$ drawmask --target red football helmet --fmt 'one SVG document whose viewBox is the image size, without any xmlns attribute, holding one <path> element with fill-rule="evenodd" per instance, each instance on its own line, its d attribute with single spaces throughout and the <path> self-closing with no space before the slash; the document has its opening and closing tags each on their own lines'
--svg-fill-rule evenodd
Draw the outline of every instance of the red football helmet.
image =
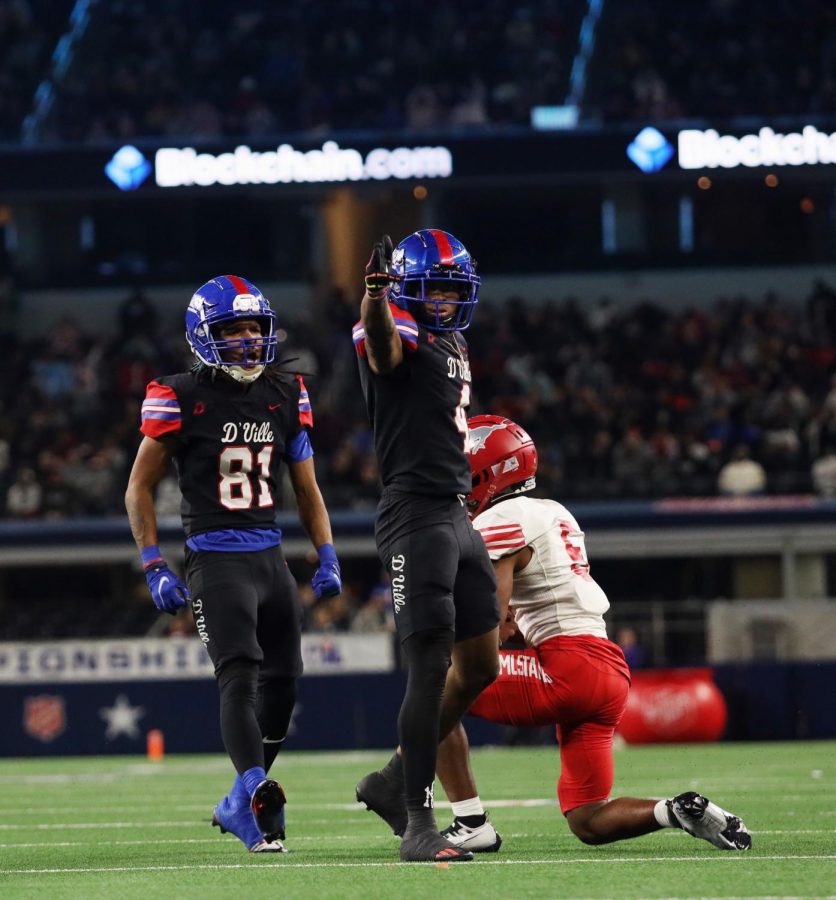
<svg viewBox="0 0 836 900">
<path fill-rule="evenodd" d="M 534 442 L 524 429 L 509 419 L 493 415 L 480 415 L 468 419 L 468 450 L 472 474 L 472 489 L 467 498 L 467 505 L 471 518 L 476 516 L 500 495 L 520 493 L 534 488 L 538 458 Z"/>
</svg>

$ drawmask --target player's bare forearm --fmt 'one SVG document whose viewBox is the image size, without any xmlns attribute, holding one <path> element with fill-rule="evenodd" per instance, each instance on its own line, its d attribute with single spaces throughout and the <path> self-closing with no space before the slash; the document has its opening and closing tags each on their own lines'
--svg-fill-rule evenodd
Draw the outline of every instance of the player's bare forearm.
<svg viewBox="0 0 836 900">
<path fill-rule="evenodd" d="M 159 441 L 145 437 L 140 445 L 131 472 L 125 496 L 125 505 L 132 534 L 140 552 L 143 548 L 158 544 L 156 512 L 154 506 L 154 490 L 168 470 L 171 460 L 171 452 L 168 446 Z"/>
<path fill-rule="evenodd" d="M 135 541 L 139 550 L 158 544 L 158 537 L 156 515 L 153 502 L 153 497 L 151 493 L 133 489 L 129 486 L 125 496 L 125 502 L 130 528 Z"/>
<path fill-rule="evenodd" d="M 330 521 L 324 501 L 315 476 L 313 457 L 299 463 L 291 464 L 288 469 L 296 501 L 300 523 L 310 538 L 314 548 L 333 543 Z"/>
<path fill-rule="evenodd" d="M 403 347 L 386 296 L 379 298 L 372 298 L 367 292 L 364 296 L 361 305 L 361 318 L 365 334 L 365 343 L 367 356 L 371 370 L 377 374 L 387 374 L 397 367 L 403 359 Z"/>
</svg>

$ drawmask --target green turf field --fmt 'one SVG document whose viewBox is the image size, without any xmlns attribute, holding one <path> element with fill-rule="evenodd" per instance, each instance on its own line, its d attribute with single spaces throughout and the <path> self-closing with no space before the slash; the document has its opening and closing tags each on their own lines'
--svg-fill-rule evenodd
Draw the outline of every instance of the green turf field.
<svg viewBox="0 0 836 900">
<path fill-rule="evenodd" d="M 236 839 L 209 827 L 211 808 L 232 781 L 230 763 L 219 756 L 172 756 L 154 763 L 135 757 L 0 760 L 0 898 L 228 898 L 232 900 L 323 898 L 535 898 L 836 897 L 836 742 L 627 747 L 617 751 L 614 795 L 666 796 L 695 788 L 742 817 L 754 835 L 751 853 L 725 853 L 670 828 L 645 837 L 601 847 L 585 847 L 570 834 L 553 801 L 558 759 L 554 748 L 474 750 L 474 765 L 482 795 L 505 842 L 499 854 L 479 855 L 473 863 L 444 866 L 398 862 L 398 841 L 378 818 L 354 802 L 353 786 L 360 776 L 385 762 L 385 753 L 285 753 L 275 771 L 288 793 L 288 854 L 249 855 Z M 449 824 L 449 809 L 439 801 L 439 825 Z"/>
</svg>

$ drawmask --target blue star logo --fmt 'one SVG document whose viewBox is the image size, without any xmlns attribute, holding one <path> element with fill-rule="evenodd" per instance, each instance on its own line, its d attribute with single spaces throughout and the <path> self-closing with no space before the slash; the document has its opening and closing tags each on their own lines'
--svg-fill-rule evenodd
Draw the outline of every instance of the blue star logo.
<svg viewBox="0 0 836 900">
<path fill-rule="evenodd" d="M 118 150 L 104 168 L 105 174 L 121 191 L 130 191 L 138 189 L 151 172 L 151 165 L 139 150 L 131 145 L 126 145 Z"/>
<path fill-rule="evenodd" d="M 642 129 L 628 146 L 626 151 L 627 155 L 634 164 L 645 173 L 657 172 L 665 166 L 674 154 L 674 147 L 656 128 L 648 126 Z"/>
</svg>

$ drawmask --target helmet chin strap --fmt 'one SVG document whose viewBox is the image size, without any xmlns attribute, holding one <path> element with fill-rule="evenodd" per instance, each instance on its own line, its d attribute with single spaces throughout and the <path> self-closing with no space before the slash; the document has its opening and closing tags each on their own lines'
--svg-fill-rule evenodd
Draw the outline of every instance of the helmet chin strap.
<svg viewBox="0 0 836 900">
<path fill-rule="evenodd" d="M 259 378 L 266 366 L 262 365 L 245 367 L 223 364 L 218 367 L 238 383 L 248 384 L 253 382 Z"/>
</svg>

